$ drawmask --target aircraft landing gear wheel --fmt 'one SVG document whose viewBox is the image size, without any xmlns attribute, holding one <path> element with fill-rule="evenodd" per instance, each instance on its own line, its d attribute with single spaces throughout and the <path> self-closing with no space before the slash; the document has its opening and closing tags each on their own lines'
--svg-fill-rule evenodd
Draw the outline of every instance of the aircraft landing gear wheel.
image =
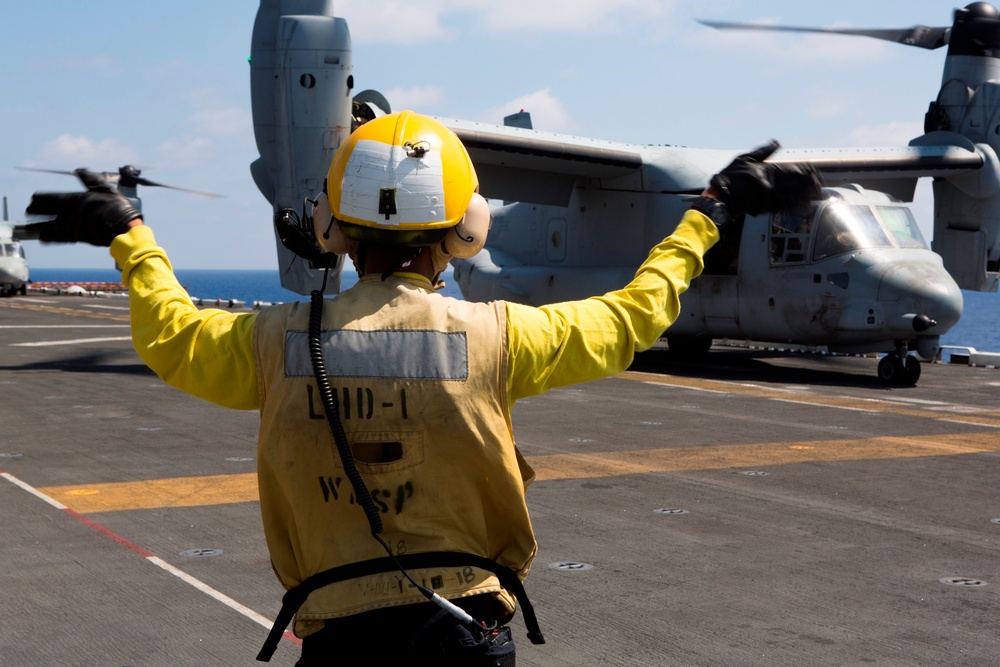
<svg viewBox="0 0 1000 667">
<path fill-rule="evenodd" d="M 884 383 L 898 385 L 915 385 L 921 374 L 921 366 L 918 358 L 908 355 L 901 357 L 896 354 L 888 354 L 880 360 L 877 368 L 879 379 Z"/>
<path fill-rule="evenodd" d="M 920 362 L 916 357 L 908 355 L 905 360 L 903 378 L 903 383 L 909 385 L 915 385 L 920 377 L 922 367 Z"/>
<path fill-rule="evenodd" d="M 712 345 L 712 338 L 707 336 L 667 336 L 668 350 L 678 355 L 691 356 L 700 356 L 706 354 L 710 349 Z"/>
<path fill-rule="evenodd" d="M 897 354 L 888 354 L 880 360 L 877 369 L 879 379 L 884 383 L 889 384 L 901 384 L 905 371 L 904 362 Z"/>
</svg>

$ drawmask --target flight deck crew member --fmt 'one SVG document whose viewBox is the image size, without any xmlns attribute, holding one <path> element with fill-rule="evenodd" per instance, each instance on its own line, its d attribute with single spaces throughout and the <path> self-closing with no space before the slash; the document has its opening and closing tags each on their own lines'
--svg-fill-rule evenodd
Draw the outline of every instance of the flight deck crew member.
<svg viewBox="0 0 1000 667">
<path fill-rule="evenodd" d="M 519 600 L 529 622 L 521 585 L 537 549 L 523 494 L 534 474 L 515 446 L 510 417 L 514 401 L 558 387 L 614 375 L 628 368 L 635 352 L 649 348 L 678 315 L 680 295 L 703 269 L 702 256 L 717 240 L 726 215 L 772 211 L 800 203 L 819 193 L 818 175 L 807 166 L 763 162 L 777 144 L 740 157 L 720 173 L 668 237 L 655 247 L 627 287 L 597 297 L 537 307 L 504 302 L 474 303 L 441 296 L 433 287 L 452 256 L 470 257 L 483 248 L 491 218 L 468 153 L 453 132 L 430 118 L 406 111 L 372 120 L 355 131 L 337 151 L 313 217 L 316 242 L 327 252 L 350 255 L 359 273 L 359 283 L 333 298 L 321 300 L 315 332 L 322 373 L 310 358 L 310 304 L 294 301 L 251 314 L 196 308 L 174 276 L 168 258 L 134 207 L 96 174 L 79 169 L 86 192 L 35 194 L 27 212 L 55 217 L 37 226 L 42 241 L 82 241 L 109 247 L 129 290 L 133 342 L 143 361 L 170 385 L 228 408 L 259 409 L 258 480 L 264 532 L 275 573 L 284 587 L 299 593 L 293 631 L 304 640 L 300 664 L 514 665 L 514 644 L 505 628 Z M 478 624 L 470 626 L 429 601 L 416 583 L 465 610 Z M 354 466 L 381 524 L 379 531 L 367 520 L 349 473 Z M 331 442 L 336 422 L 349 444 L 346 459 Z M 384 564 L 387 550 L 402 563 L 411 578 Z"/>
</svg>

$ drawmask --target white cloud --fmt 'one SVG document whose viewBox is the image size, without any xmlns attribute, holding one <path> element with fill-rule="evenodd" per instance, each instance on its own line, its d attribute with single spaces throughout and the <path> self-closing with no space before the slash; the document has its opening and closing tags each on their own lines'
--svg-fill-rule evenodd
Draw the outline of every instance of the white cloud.
<svg viewBox="0 0 1000 667">
<path fill-rule="evenodd" d="M 183 99 L 192 109 L 178 125 L 179 135 L 163 139 L 154 147 L 157 168 L 186 168 L 198 167 L 210 162 L 216 158 L 223 143 L 241 142 L 253 145 L 253 123 L 250 109 L 237 106 L 208 89 L 200 88 L 184 93 Z"/>
<path fill-rule="evenodd" d="M 797 64 L 821 62 L 825 64 L 870 64 L 885 60 L 892 51 L 893 46 L 886 42 L 865 37 L 754 30 L 718 30 L 707 26 L 684 33 L 686 42 L 703 48 L 707 45 L 712 47 L 740 53 L 743 58 L 750 56 L 756 59 L 779 60 L 784 63 Z M 766 19 L 752 22 L 754 25 L 775 26 L 784 24 L 780 19 Z"/>
<path fill-rule="evenodd" d="M 210 161 L 215 154 L 216 144 L 209 137 L 194 135 L 185 135 L 160 142 L 155 149 L 157 157 L 157 166 L 167 168 L 184 168 L 199 167 Z"/>
<path fill-rule="evenodd" d="M 416 87 L 403 88 L 397 87 L 388 89 L 384 94 L 394 112 L 401 111 L 407 109 L 420 111 L 436 104 L 444 98 L 444 88 L 439 86 L 418 86 Z"/>
<path fill-rule="evenodd" d="M 185 94 L 184 99 L 196 109 L 182 122 L 186 128 L 197 134 L 222 135 L 233 135 L 252 130 L 252 116 L 248 108 L 236 106 L 217 96 L 211 91 L 206 89 L 197 89 Z"/>
<path fill-rule="evenodd" d="M 96 170 L 114 169 L 122 165 L 136 161 L 138 152 L 134 146 L 112 139 L 95 140 L 89 137 L 64 134 L 42 144 L 32 160 L 27 162 L 25 166 L 48 168 L 61 167 L 85 167 Z"/>
<path fill-rule="evenodd" d="M 548 88 L 526 94 L 477 114 L 475 120 L 497 124 L 501 123 L 504 116 L 523 110 L 531 114 L 534 129 L 548 132 L 571 133 L 579 128 L 572 118 L 562 102 L 552 94 L 551 89 Z"/>
<path fill-rule="evenodd" d="M 337 15 L 348 19 L 353 38 L 367 42 L 392 42 L 398 44 L 414 44 L 430 40 L 455 39 L 463 31 L 502 33 L 521 32 L 593 33 L 600 34 L 623 32 L 636 26 L 649 25 L 649 21 L 666 21 L 675 9 L 676 1 L 654 0 L 534 0 L 424 0 L 418 3 L 397 0 L 381 2 L 342 0 L 337 4 Z"/>
<path fill-rule="evenodd" d="M 342 0 L 337 3 L 336 15 L 347 18 L 352 39 L 374 42 L 390 42 L 396 44 L 413 44 L 428 40 L 438 40 L 448 36 L 448 30 L 440 23 L 440 14 L 448 9 L 449 2 L 430 1 L 418 3 L 403 1 L 388 1 L 382 2 Z"/>
<path fill-rule="evenodd" d="M 628 28 L 644 24 L 652 20 L 665 20 L 672 12 L 672 3 L 653 0 L 617 0 L 611 3 L 604 0 L 509 0 L 502 2 L 483 0 L 473 3 L 482 14 L 481 19 L 484 28 L 499 32 L 522 31 L 542 32 L 601 33 L 620 32 Z"/>
</svg>

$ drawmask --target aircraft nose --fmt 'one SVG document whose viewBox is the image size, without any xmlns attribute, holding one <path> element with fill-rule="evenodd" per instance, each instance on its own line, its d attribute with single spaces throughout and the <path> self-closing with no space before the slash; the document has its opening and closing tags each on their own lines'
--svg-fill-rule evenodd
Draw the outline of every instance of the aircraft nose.
<svg viewBox="0 0 1000 667">
<path fill-rule="evenodd" d="M 885 270 L 879 285 L 879 301 L 888 305 L 895 302 L 898 314 L 913 314 L 905 320 L 913 333 L 922 328 L 931 334 L 942 335 L 959 321 L 963 310 L 963 298 L 960 289 L 941 264 L 930 262 L 910 261 L 893 264 Z M 932 326 L 927 319 L 935 321 Z"/>
</svg>

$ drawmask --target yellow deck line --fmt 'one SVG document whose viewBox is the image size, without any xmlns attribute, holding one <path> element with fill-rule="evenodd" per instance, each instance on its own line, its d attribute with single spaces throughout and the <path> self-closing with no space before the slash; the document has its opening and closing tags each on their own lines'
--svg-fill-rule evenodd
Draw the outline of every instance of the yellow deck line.
<svg viewBox="0 0 1000 667">
<path fill-rule="evenodd" d="M 828 407 L 862 410 L 950 421 L 959 420 L 966 423 L 1000 427 L 1000 413 L 992 411 L 968 412 L 922 408 L 917 405 L 905 405 L 890 399 L 874 399 L 781 390 L 753 384 L 742 384 L 730 381 L 721 381 L 665 375 L 644 372 L 626 371 L 615 377 L 623 379 L 673 387 L 707 390 L 752 397 L 790 401 Z"/>
<path fill-rule="evenodd" d="M 38 490 L 74 510 L 83 513 L 168 507 L 186 507 L 259 501 L 255 473 L 173 478 L 138 481 L 50 487 Z"/>
<path fill-rule="evenodd" d="M 936 436 L 885 437 L 700 447 L 651 449 L 580 454 L 559 454 L 531 457 L 527 460 L 535 469 L 540 480 L 592 478 L 658 472 L 760 467 L 795 463 L 868 460 L 957 455 L 1000 450 L 1000 440 L 995 432 Z"/>
<path fill-rule="evenodd" d="M 757 468 L 785 464 L 943 456 L 1000 451 L 1000 440 L 995 432 L 928 436 L 890 437 L 677 448 L 669 448 L 535 456 L 526 458 L 541 480 L 582 479 L 671 471 L 684 471 L 738 468 Z M 78 512 L 87 513 L 169 507 L 187 507 L 259 501 L 255 473 L 49 487 L 40 491 Z"/>
</svg>

